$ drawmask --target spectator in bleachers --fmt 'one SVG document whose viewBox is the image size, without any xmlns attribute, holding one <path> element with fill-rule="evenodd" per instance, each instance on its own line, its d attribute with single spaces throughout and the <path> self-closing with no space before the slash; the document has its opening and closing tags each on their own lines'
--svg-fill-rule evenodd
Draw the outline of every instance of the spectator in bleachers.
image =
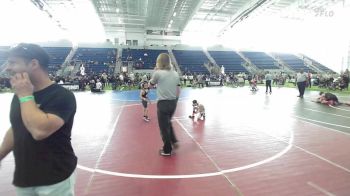
<svg viewBox="0 0 350 196">
<path fill-rule="evenodd" d="M 131 55 L 130 54 L 127 58 L 127 61 L 132 61 L 132 59 L 133 59 Z"/>
<path fill-rule="evenodd" d="M 311 83 L 312 75 L 310 71 L 308 71 L 307 76 L 307 84 L 310 89 L 312 85 Z"/>
<path fill-rule="evenodd" d="M 186 84 L 188 77 L 186 74 L 186 72 L 183 76 L 184 85 L 186 86 Z"/>
<path fill-rule="evenodd" d="M 193 81 L 194 77 L 191 73 L 188 77 L 188 81 L 189 79 L 191 86 L 193 83 Z"/>
<path fill-rule="evenodd" d="M 81 77 L 80 75 L 78 79 L 79 79 L 79 89 L 80 91 L 84 91 L 85 90 L 86 82 L 85 76 Z"/>
<path fill-rule="evenodd" d="M 103 85 L 100 79 L 97 79 L 96 86 L 95 84 L 94 92 L 101 92 L 103 89 Z"/>
<path fill-rule="evenodd" d="M 198 83 L 197 83 L 199 88 L 203 88 L 204 87 L 204 83 L 203 78 L 204 76 L 200 74 L 199 75 L 198 73 L 197 78 Z"/>
<path fill-rule="evenodd" d="M 345 89 L 345 87 L 348 91 L 349 81 L 349 77 L 348 73 L 344 72 L 344 74 L 342 76 L 342 80 L 344 84 L 344 88 L 342 89 Z"/>
<path fill-rule="evenodd" d="M 133 72 L 130 72 L 129 77 L 131 86 L 134 86 L 135 78 L 135 76 Z"/>
<path fill-rule="evenodd" d="M 225 75 L 225 68 L 222 64 L 221 66 L 221 74 L 224 75 Z"/>
<path fill-rule="evenodd" d="M 238 76 L 238 83 L 240 87 L 243 87 L 245 84 L 244 76 L 240 74 Z"/>
<path fill-rule="evenodd" d="M 123 85 L 124 83 L 124 74 L 122 73 L 120 73 L 119 76 L 120 85 Z"/>
<path fill-rule="evenodd" d="M 272 76 L 272 80 L 273 78 L 272 83 L 273 85 L 277 85 L 278 83 L 278 74 L 276 73 L 275 72 Z"/>
<path fill-rule="evenodd" d="M 96 87 L 96 83 L 94 79 L 91 79 L 89 82 L 89 84 L 90 90 L 95 88 Z"/>
<path fill-rule="evenodd" d="M 108 77 L 110 78 L 108 79 L 110 84 L 112 85 L 112 90 L 116 90 L 117 85 L 117 81 L 115 76 L 113 75 Z"/>
<path fill-rule="evenodd" d="M 206 87 L 209 87 L 210 81 L 210 76 L 206 75 L 205 77 L 205 81 Z"/>
<path fill-rule="evenodd" d="M 142 77 L 141 82 L 148 82 L 148 79 L 147 74 L 144 74 Z"/>
<path fill-rule="evenodd" d="M 107 80 L 108 76 L 104 71 L 101 76 L 102 89 L 106 89 L 105 88 L 108 84 L 108 78 Z"/>
</svg>

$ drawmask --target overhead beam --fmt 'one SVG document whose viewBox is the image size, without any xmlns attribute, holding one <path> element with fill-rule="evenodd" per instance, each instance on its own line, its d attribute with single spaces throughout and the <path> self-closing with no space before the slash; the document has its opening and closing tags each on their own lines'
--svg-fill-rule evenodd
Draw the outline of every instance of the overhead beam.
<svg viewBox="0 0 350 196">
<path fill-rule="evenodd" d="M 145 22 L 145 19 L 130 18 L 121 17 L 117 16 L 112 16 L 114 17 L 101 17 L 101 20 L 107 20 L 111 19 L 112 20 L 116 20 L 117 22 L 118 19 L 125 20 L 140 21 Z"/>
<path fill-rule="evenodd" d="M 182 32 L 189 22 L 193 17 L 195 14 L 200 8 L 205 0 L 198 0 L 198 2 L 194 9 L 193 8 L 192 12 L 187 19 L 183 24 L 182 26 L 179 26 L 180 31 Z"/>
<path fill-rule="evenodd" d="M 141 18 L 145 18 L 148 16 L 136 15 L 130 14 L 126 14 L 119 12 L 120 13 L 114 12 L 100 12 L 100 14 L 105 15 L 115 15 L 129 17 L 136 17 Z"/>
<path fill-rule="evenodd" d="M 231 20 L 229 24 L 224 27 L 224 28 L 220 30 L 218 36 L 220 36 L 226 29 L 231 28 L 236 24 L 241 21 L 248 17 L 250 14 L 254 12 L 257 8 L 261 6 L 268 1 L 271 1 L 269 0 L 256 0 L 254 3 L 250 4 L 247 8 L 243 8 L 243 9 L 240 13 L 236 14 L 236 16 Z"/>
<path fill-rule="evenodd" d="M 113 27 L 126 26 L 124 25 L 131 26 L 145 26 L 145 24 L 141 24 L 129 23 L 123 23 L 103 22 L 103 25 L 106 27 Z"/>
<path fill-rule="evenodd" d="M 215 19 L 208 19 L 198 18 L 194 17 L 193 19 L 192 17 L 192 20 L 201 21 L 205 21 L 220 22 L 226 22 L 229 20 L 225 19 L 217 19 L 219 18 Z"/>
<path fill-rule="evenodd" d="M 213 14 L 213 11 L 209 9 L 199 9 L 197 13 L 209 14 Z M 234 13 L 226 11 L 218 11 L 220 12 L 215 12 L 218 14 L 228 16 L 232 16 Z"/>
</svg>

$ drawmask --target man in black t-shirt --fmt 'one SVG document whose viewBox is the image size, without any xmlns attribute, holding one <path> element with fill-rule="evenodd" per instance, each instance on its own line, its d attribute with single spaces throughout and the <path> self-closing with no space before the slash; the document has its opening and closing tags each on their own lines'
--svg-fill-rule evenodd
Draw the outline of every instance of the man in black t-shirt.
<svg viewBox="0 0 350 196">
<path fill-rule="evenodd" d="M 15 94 L 12 100 L 10 114 L 11 127 L 7 132 L 0 148 L 0 162 L 9 153 L 13 151 L 15 162 L 15 170 L 13 183 L 16 187 L 17 195 L 58 195 L 63 196 L 70 195 L 74 195 L 74 173 L 77 163 L 77 158 L 74 153 L 71 143 L 71 133 L 74 117 L 76 110 L 76 101 L 73 93 L 54 83 L 49 79 L 47 71 L 49 60 L 49 56 L 40 46 L 33 44 L 21 44 L 11 49 L 8 54 L 8 62 L 6 70 L 12 76 L 10 82 Z"/>
</svg>

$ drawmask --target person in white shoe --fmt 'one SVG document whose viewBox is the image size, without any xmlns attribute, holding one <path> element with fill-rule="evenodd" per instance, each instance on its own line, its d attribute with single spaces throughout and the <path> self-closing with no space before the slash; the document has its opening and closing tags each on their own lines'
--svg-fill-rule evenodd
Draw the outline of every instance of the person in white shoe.
<svg viewBox="0 0 350 196">
<path fill-rule="evenodd" d="M 205 120 L 205 108 L 203 104 L 198 103 L 197 99 L 192 101 L 193 110 L 192 115 L 189 116 L 189 118 L 192 118 L 196 120 L 198 119 L 202 119 Z"/>
</svg>

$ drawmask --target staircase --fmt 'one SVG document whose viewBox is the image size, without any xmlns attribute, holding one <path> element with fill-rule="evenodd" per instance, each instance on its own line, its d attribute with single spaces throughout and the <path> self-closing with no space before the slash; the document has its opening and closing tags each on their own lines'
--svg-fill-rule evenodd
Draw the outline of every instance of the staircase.
<svg viewBox="0 0 350 196">
<path fill-rule="evenodd" d="M 268 55 L 276 61 L 281 65 L 283 66 L 283 68 L 284 72 L 293 73 L 294 73 L 296 72 L 292 70 L 289 65 L 279 58 L 271 53 L 265 53 Z"/>
<path fill-rule="evenodd" d="M 75 62 L 74 63 L 74 67 L 72 70 L 71 68 L 68 64 L 68 67 L 67 65 L 64 71 L 64 73 L 66 73 L 70 74 L 71 77 L 74 77 L 79 70 L 80 72 L 80 67 L 82 63 L 81 61 L 77 61 Z"/>
<path fill-rule="evenodd" d="M 174 66 L 175 71 L 178 72 L 179 76 L 182 76 L 182 72 L 178 64 L 174 54 L 173 53 L 171 49 L 172 48 L 168 48 L 168 52 L 173 66 Z"/>
<path fill-rule="evenodd" d="M 295 55 L 300 59 L 303 60 L 306 65 L 307 66 L 309 67 L 314 71 L 318 73 L 324 73 L 324 71 L 313 65 L 312 61 L 306 57 L 301 54 L 297 54 L 299 55 Z"/>
<path fill-rule="evenodd" d="M 60 76 L 65 74 L 65 71 L 70 64 L 70 63 L 72 60 L 72 59 L 74 56 L 78 48 L 77 44 L 76 46 L 73 46 L 71 50 L 65 59 L 65 60 L 62 65 L 60 69 L 58 71 L 57 69 L 56 75 Z"/>
<path fill-rule="evenodd" d="M 77 44 L 76 46 L 73 46 L 71 51 L 70 52 L 67 56 L 63 64 L 67 66 L 67 64 L 68 66 L 74 56 L 78 48 Z"/>
<path fill-rule="evenodd" d="M 116 63 L 114 71 L 114 75 L 119 74 L 121 72 L 122 62 L 121 60 L 117 60 Z"/>
<path fill-rule="evenodd" d="M 203 51 L 204 53 L 212 64 L 217 65 L 215 66 L 220 66 L 218 65 L 217 64 L 214 58 L 212 58 L 208 51 L 206 50 L 208 49 L 203 48 Z"/>
<path fill-rule="evenodd" d="M 215 59 L 213 58 L 212 57 L 209 52 L 208 52 L 206 48 L 203 48 L 203 51 L 206 56 L 207 56 L 208 60 L 212 63 L 213 67 L 209 67 L 209 64 L 208 63 L 204 63 L 204 67 L 206 67 L 208 71 L 212 74 L 219 74 L 222 72 L 216 73 L 218 71 L 213 71 L 216 70 L 221 70 L 220 66 L 216 63 Z"/>
<path fill-rule="evenodd" d="M 121 48 L 118 48 L 116 56 L 116 62 L 114 70 L 114 75 L 119 74 L 121 72 L 122 62 L 122 50 L 124 50 L 120 47 Z"/>
<path fill-rule="evenodd" d="M 235 52 L 243 59 L 244 59 L 246 63 L 243 64 L 243 65 L 249 72 L 254 74 L 255 73 L 259 73 L 260 71 L 251 61 L 240 52 L 238 51 L 233 51 Z"/>
</svg>

